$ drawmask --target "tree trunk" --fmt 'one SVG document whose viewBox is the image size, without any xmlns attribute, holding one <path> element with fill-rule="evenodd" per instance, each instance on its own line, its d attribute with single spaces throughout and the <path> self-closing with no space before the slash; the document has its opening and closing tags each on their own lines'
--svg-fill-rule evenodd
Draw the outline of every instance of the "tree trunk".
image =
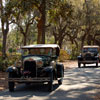
<svg viewBox="0 0 100 100">
<path fill-rule="evenodd" d="M 2 59 L 5 59 L 6 57 L 6 45 L 7 39 L 7 35 L 9 31 L 9 23 L 7 15 L 5 20 L 5 17 L 4 19 L 5 16 L 1 16 L 1 20 L 2 30 L 3 37 L 2 46 Z M 0 7 L 1 13 L 1 15 L 3 15 L 4 12 L 2 0 L 0 0 L 0 5 L 1 9 Z"/>
<path fill-rule="evenodd" d="M 54 44 L 57 44 L 57 41 L 56 38 Z"/>
<path fill-rule="evenodd" d="M 27 38 L 26 34 L 22 36 L 24 36 L 24 46 L 25 46 L 27 42 Z"/>
<path fill-rule="evenodd" d="M 58 43 L 58 44 L 60 47 L 61 48 L 62 48 L 63 38 L 61 38 Z"/>
<path fill-rule="evenodd" d="M 88 35 L 87 40 L 87 44 L 90 45 L 91 45 L 91 41 L 92 43 L 91 39 L 92 41 L 91 35 Z"/>
<path fill-rule="evenodd" d="M 39 11 L 40 11 L 41 15 L 39 22 L 38 20 L 38 26 L 37 24 L 38 31 L 37 44 L 45 44 L 45 28 L 46 14 L 46 0 L 42 0 L 42 3 L 41 3 Z"/>
<path fill-rule="evenodd" d="M 4 32 L 3 35 L 2 48 L 2 58 L 5 59 L 6 57 L 6 45 L 7 37 L 7 33 Z"/>
<path fill-rule="evenodd" d="M 38 27 L 38 35 L 37 40 L 37 44 L 42 44 L 42 17 L 38 22 L 37 29 Z"/>
<path fill-rule="evenodd" d="M 76 40 L 74 40 L 77 50 L 79 49 L 78 44 Z"/>
<path fill-rule="evenodd" d="M 82 38 L 81 45 L 81 51 L 84 45 L 85 40 L 87 35 L 87 34 L 86 32 Z"/>
<path fill-rule="evenodd" d="M 46 0 L 43 0 L 43 4 L 42 17 L 43 21 L 42 32 L 42 44 L 45 44 L 45 28 L 46 16 Z"/>
<path fill-rule="evenodd" d="M 57 44 L 57 37 L 58 36 L 54 35 L 54 40 L 55 38 L 54 44 Z"/>
<path fill-rule="evenodd" d="M 62 42 L 60 40 L 59 45 L 59 47 L 62 48 Z"/>
</svg>

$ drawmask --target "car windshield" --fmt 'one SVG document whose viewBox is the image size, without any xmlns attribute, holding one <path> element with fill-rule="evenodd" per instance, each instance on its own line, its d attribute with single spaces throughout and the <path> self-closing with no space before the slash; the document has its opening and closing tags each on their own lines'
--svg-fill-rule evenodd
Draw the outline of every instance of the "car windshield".
<svg viewBox="0 0 100 100">
<path fill-rule="evenodd" d="M 98 52 L 98 48 L 83 48 L 83 53 L 88 52 L 97 53 Z"/>
<path fill-rule="evenodd" d="M 23 54 L 24 56 L 29 55 L 43 55 L 46 56 L 44 55 L 48 56 L 52 55 L 52 49 L 50 48 L 35 48 L 31 49 L 23 49 Z"/>
</svg>

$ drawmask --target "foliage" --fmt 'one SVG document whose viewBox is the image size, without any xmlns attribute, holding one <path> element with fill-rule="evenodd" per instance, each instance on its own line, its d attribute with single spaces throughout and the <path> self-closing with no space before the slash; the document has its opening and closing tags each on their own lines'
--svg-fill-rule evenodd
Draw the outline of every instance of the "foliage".
<svg viewBox="0 0 100 100">
<path fill-rule="evenodd" d="M 2 44 L 0 42 L 0 53 L 2 50 Z"/>
<path fill-rule="evenodd" d="M 69 55 L 65 50 L 61 49 L 60 51 L 60 55 L 58 59 L 60 62 L 66 61 L 66 60 L 70 59 L 70 56 Z"/>
<path fill-rule="evenodd" d="M 6 52 L 10 51 L 11 52 L 23 45 L 24 41 L 26 41 L 25 45 L 26 43 L 27 45 L 31 44 L 35 44 L 37 43 L 37 39 L 40 35 L 41 40 L 47 41 L 45 42 L 48 43 L 52 43 L 59 44 L 60 47 L 64 48 L 64 46 L 69 47 L 72 52 L 71 53 L 69 58 L 68 59 L 76 59 L 78 54 L 79 54 L 84 44 L 85 45 L 100 45 L 100 4 L 99 0 L 5 0 L 5 2 L 3 6 L 1 0 L 0 1 L 0 19 L 1 23 L 0 36 L 0 51 Z M 2 66 L 1 62 L 2 63 L 6 63 L 11 63 L 6 65 L 8 65 L 12 64 L 16 59 L 12 57 L 9 56 L 13 54 L 7 54 L 8 58 L 7 58 L 3 61 L 0 57 L 0 65 Z M 61 53 L 60 58 L 60 60 L 66 59 L 68 58 L 64 56 L 67 54 L 65 53 Z M 46 6 L 45 11 L 40 8 L 44 7 L 43 2 L 44 1 L 46 1 Z M 44 33 L 44 34 L 38 35 L 38 30 L 40 27 L 40 34 L 44 29 Z M 3 37 L 3 36 L 5 37 L 5 42 Z M 46 40 L 44 35 L 47 35 L 46 36 Z M 46 20 L 46 26 L 45 24 L 44 26 L 45 22 Z M 6 43 L 6 39 L 7 41 L 7 46 Z M 44 15 L 46 12 L 46 16 Z M 45 29 L 46 30 L 46 34 L 45 33 Z M 10 60 L 9 58 L 11 58 L 11 62 Z M 46 19 L 43 18 L 46 17 Z M 4 49 L 1 48 L 3 47 Z"/>
<path fill-rule="evenodd" d="M 0 54 L 0 71 L 6 71 L 7 67 L 14 65 L 16 61 L 20 60 L 21 58 L 21 54 L 19 53 L 7 53 L 7 55 L 6 59 L 2 59 L 2 53 L 0 51 L 1 56 Z"/>
<path fill-rule="evenodd" d="M 76 45 L 72 45 L 72 48 L 70 56 L 70 60 L 77 60 L 77 56 L 79 55 L 80 51 L 78 51 L 78 49 L 74 46 Z"/>
<path fill-rule="evenodd" d="M 7 66 L 11 66 L 11 65 L 15 64 L 15 62 L 21 59 L 21 54 L 19 53 L 10 53 L 12 54 L 8 53 L 8 58 L 7 56 L 8 64 Z"/>
<path fill-rule="evenodd" d="M 9 53 L 16 52 L 16 49 L 10 48 L 9 47 L 9 51 L 8 49 Z"/>
<path fill-rule="evenodd" d="M 71 52 L 70 59 L 71 60 L 77 60 L 77 56 L 79 56 L 79 53 L 76 49 L 72 54 Z"/>
<path fill-rule="evenodd" d="M 60 47 L 62 47 L 62 44 L 65 37 L 69 32 L 69 28 L 71 24 L 71 22 L 73 19 L 72 20 L 73 15 L 72 17 L 73 11 L 73 5 L 67 1 L 65 2 L 57 0 L 56 3 L 55 2 L 49 11 L 48 10 L 49 20 L 50 25 L 51 23 L 51 28 L 50 32 L 53 32 L 51 33 L 54 37 L 55 41 L 55 43 L 59 44 Z"/>
</svg>

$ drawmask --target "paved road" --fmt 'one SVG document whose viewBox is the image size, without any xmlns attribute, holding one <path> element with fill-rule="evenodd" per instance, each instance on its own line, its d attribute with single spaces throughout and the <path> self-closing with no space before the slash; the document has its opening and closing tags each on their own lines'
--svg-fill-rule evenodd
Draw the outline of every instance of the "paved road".
<svg viewBox="0 0 100 100">
<path fill-rule="evenodd" d="M 24 85 L 24 84 L 17 86 L 17 88 L 16 88 L 14 93 L 11 93 L 7 90 L 3 92 L 0 92 L 0 100 L 95 100 L 94 98 L 95 96 L 100 94 L 100 67 L 98 68 L 92 66 L 84 68 L 77 68 L 77 64 L 74 64 L 72 68 L 73 69 L 66 69 L 65 71 L 65 75 L 64 80 L 62 85 L 58 86 L 56 81 L 54 84 L 54 91 L 50 92 L 47 91 L 48 87 L 47 89 L 47 84 L 33 84 L 29 86 Z M 99 98 L 98 100 L 100 100 Z"/>
</svg>

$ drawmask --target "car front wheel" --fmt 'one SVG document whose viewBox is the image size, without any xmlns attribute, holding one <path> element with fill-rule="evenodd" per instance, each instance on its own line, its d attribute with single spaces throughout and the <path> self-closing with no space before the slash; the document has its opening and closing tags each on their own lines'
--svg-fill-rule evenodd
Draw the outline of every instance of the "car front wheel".
<svg viewBox="0 0 100 100">
<path fill-rule="evenodd" d="M 80 68 L 81 67 L 81 63 L 78 63 L 78 68 Z"/>
<path fill-rule="evenodd" d="M 63 81 L 64 74 L 64 70 L 62 68 L 61 70 L 61 76 L 59 80 L 58 79 L 58 84 L 61 85 Z"/>
<path fill-rule="evenodd" d="M 96 64 L 96 67 L 98 67 L 98 61 Z"/>
<path fill-rule="evenodd" d="M 50 80 L 48 83 L 48 88 L 50 92 L 53 90 L 53 71 L 49 74 Z"/>
<path fill-rule="evenodd" d="M 13 82 L 8 82 L 9 91 L 11 92 L 15 91 L 14 90 L 15 83 Z M 10 78 L 13 78 L 13 74 L 11 73 L 10 72 L 8 77 Z"/>
<path fill-rule="evenodd" d="M 9 91 L 12 92 L 14 91 L 14 82 L 8 82 L 9 87 Z"/>
</svg>

